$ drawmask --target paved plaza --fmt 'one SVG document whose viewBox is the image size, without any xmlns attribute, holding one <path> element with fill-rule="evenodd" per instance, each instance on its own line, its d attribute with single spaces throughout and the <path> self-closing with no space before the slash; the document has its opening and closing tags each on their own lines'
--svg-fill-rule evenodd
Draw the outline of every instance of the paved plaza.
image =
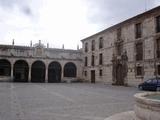
<svg viewBox="0 0 160 120">
<path fill-rule="evenodd" d="M 120 87 L 108 85 L 101 84 L 77 83 L 68 84 L 68 83 L 53 84 L 45 83 L 5 83 L 1 82 L 0 85 L 0 120 L 103 120 L 107 117 L 117 113 L 124 112 L 129 110 L 133 110 L 134 100 L 133 95 L 138 92 L 137 88 L 133 87 Z"/>
</svg>

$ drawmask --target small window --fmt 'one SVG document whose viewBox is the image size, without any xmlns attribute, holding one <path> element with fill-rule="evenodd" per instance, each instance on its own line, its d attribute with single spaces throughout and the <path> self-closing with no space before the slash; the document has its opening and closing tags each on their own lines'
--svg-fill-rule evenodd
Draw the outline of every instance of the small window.
<svg viewBox="0 0 160 120">
<path fill-rule="evenodd" d="M 103 53 L 99 54 L 99 65 L 102 65 L 103 63 L 103 54 L 101 54 Z"/>
<path fill-rule="evenodd" d="M 92 40 L 92 44 L 91 49 L 93 52 L 95 49 L 95 40 Z"/>
<path fill-rule="evenodd" d="M 85 57 L 85 66 L 88 66 L 88 59 L 89 58 Z"/>
<path fill-rule="evenodd" d="M 91 60 L 91 64 L 93 67 L 95 63 L 94 62 L 94 55 L 92 55 Z"/>
<path fill-rule="evenodd" d="M 88 52 L 88 43 L 85 43 L 85 52 Z"/>
<path fill-rule="evenodd" d="M 157 33 L 160 32 L 160 16 L 156 17 L 156 31 Z"/>
<path fill-rule="evenodd" d="M 103 48 L 103 37 L 100 37 L 99 40 L 99 49 Z"/>
<path fill-rule="evenodd" d="M 142 66 L 137 66 L 136 69 L 136 75 L 138 76 L 142 76 L 143 75 L 143 71 Z"/>
<path fill-rule="evenodd" d="M 86 78 L 87 76 L 87 71 L 84 72 L 85 76 Z"/>
<path fill-rule="evenodd" d="M 102 76 L 103 74 L 103 72 L 101 68 L 99 71 L 99 76 Z"/>
<path fill-rule="evenodd" d="M 136 39 L 141 38 L 142 34 L 142 27 L 141 23 L 139 23 L 135 25 L 135 35 Z"/>
</svg>

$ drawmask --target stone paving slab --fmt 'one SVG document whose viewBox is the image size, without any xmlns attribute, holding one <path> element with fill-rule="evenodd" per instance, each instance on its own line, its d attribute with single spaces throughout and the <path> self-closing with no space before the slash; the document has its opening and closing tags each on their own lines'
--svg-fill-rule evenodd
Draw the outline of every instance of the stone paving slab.
<svg viewBox="0 0 160 120">
<path fill-rule="evenodd" d="M 103 120 L 108 117 L 114 114 L 126 111 L 133 109 L 134 101 L 133 95 L 139 91 L 135 88 L 131 87 L 120 87 L 108 85 L 100 84 L 81 84 L 77 83 L 73 84 L 60 83 L 62 84 L 34 83 L 0 83 L 0 120 Z"/>
<path fill-rule="evenodd" d="M 134 112 L 135 111 L 126 111 L 128 112 L 119 113 L 109 117 L 104 120 L 139 120 L 136 116 Z"/>
</svg>

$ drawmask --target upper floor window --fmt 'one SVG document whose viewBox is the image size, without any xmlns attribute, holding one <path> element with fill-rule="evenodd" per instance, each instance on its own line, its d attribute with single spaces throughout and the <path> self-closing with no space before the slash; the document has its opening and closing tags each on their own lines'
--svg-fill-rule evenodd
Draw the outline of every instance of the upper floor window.
<svg viewBox="0 0 160 120">
<path fill-rule="evenodd" d="M 100 37 L 99 40 L 99 49 L 103 48 L 103 37 Z"/>
<path fill-rule="evenodd" d="M 92 40 L 92 43 L 91 48 L 93 52 L 95 49 L 95 40 Z"/>
<path fill-rule="evenodd" d="M 88 64 L 88 59 L 89 58 L 85 57 L 85 66 L 89 65 Z"/>
<path fill-rule="evenodd" d="M 95 63 L 94 62 L 94 55 L 92 55 L 91 60 L 91 64 L 93 67 Z"/>
<path fill-rule="evenodd" d="M 103 63 L 103 54 L 101 54 L 103 53 L 99 54 L 99 65 L 102 65 Z"/>
<path fill-rule="evenodd" d="M 140 42 L 136 44 L 136 61 L 144 60 L 143 59 L 143 46 L 142 42 Z"/>
<path fill-rule="evenodd" d="M 85 52 L 88 52 L 88 43 L 85 43 Z"/>
<path fill-rule="evenodd" d="M 102 76 L 103 74 L 103 72 L 101 68 L 99 71 L 99 76 Z"/>
<path fill-rule="evenodd" d="M 156 31 L 157 33 L 160 32 L 160 16 L 156 17 Z"/>
<path fill-rule="evenodd" d="M 156 43 L 157 47 L 157 58 L 160 58 L 160 38 L 158 39 L 157 40 L 157 45 Z"/>
<path fill-rule="evenodd" d="M 84 72 L 85 77 L 87 77 L 87 71 Z"/>
<path fill-rule="evenodd" d="M 135 25 L 135 35 L 136 39 L 139 38 L 141 38 L 142 34 L 142 25 L 143 24 L 139 23 Z"/>
</svg>

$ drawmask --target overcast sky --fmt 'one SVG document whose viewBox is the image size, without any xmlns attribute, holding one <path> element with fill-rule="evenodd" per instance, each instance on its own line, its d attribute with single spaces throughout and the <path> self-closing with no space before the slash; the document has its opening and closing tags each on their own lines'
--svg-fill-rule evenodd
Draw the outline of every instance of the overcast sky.
<svg viewBox="0 0 160 120">
<path fill-rule="evenodd" d="M 70 49 L 76 49 L 78 45 L 82 46 L 80 40 L 102 30 L 108 27 L 118 23 L 126 19 L 134 16 L 152 8 L 160 5 L 160 0 L 101 0 L 0 0 L 0 44 L 12 44 L 12 39 L 15 39 L 15 45 L 24 45 L 29 46 L 31 39 L 33 44 L 38 42 L 40 39 L 46 46 L 48 42 L 50 47 L 61 48 L 63 43 L 65 48 Z"/>
</svg>

